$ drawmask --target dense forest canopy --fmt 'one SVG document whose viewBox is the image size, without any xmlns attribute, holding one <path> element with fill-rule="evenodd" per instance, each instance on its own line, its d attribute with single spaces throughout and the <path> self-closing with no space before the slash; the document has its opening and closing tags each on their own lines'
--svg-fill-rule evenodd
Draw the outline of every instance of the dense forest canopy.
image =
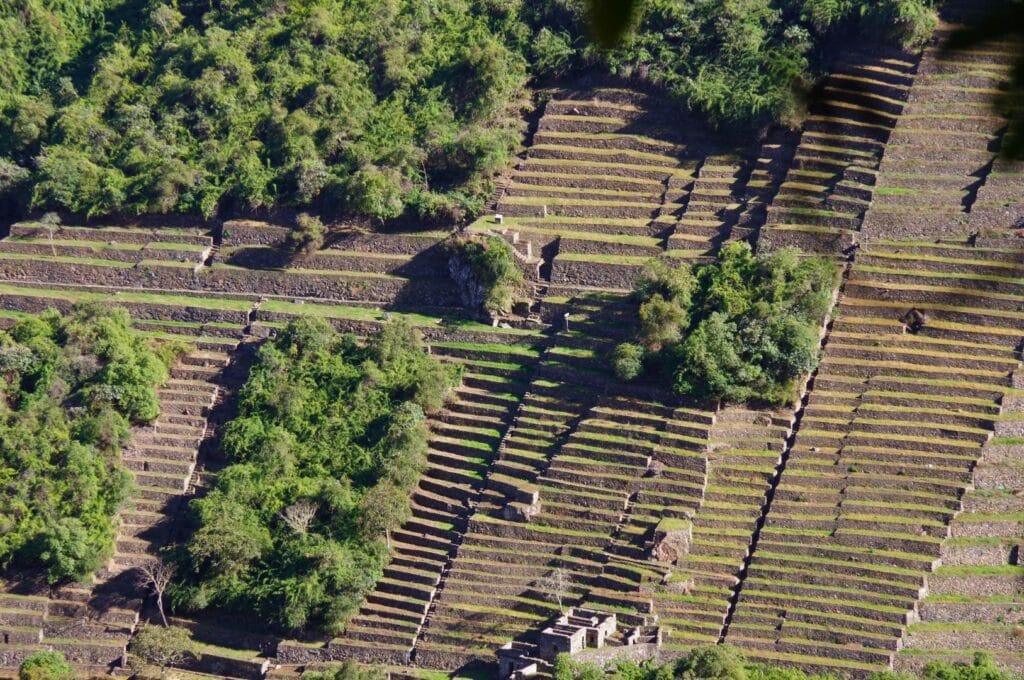
<svg viewBox="0 0 1024 680">
<path fill-rule="evenodd" d="M 65 317 L 52 311 L 17 322 L 9 332 L 0 332 L 0 562 L 0 567 L 41 567 L 50 582 L 84 577 L 99 568 L 112 551 L 116 528 L 113 515 L 126 497 L 131 476 L 120 463 L 120 451 L 130 438 L 130 424 L 152 421 L 160 412 L 155 388 L 167 380 L 169 363 L 180 348 L 170 344 L 157 349 L 131 328 L 126 312 L 89 307 Z"/>
<path fill-rule="evenodd" d="M 181 212 L 201 215 L 302 205 L 391 219 L 404 213 L 447 222 L 481 209 L 490 175 L 502 166 L 519 139 L 520 107 L 528 78 L 564 75 L 595 68 L 653 83 L 683 106 L 693 106 L 718 124 L 745 126 L 800 116 L 800 93 L 824 64 L 822 47 L 829 38 L 858 34 L 916 44 L 929 34 L 935 18 L 927 0 L 648 0 L 639 1 L 633 29 L 615 49 L 603 49 L 590 41 L 585 0 L 218 0 L 15 0 L 0 5 L 0 202 L 10 210 L 32 207 L 95 215 Z"/>
<path fill-rule="evenodd" d="M 292 321 L 276 338 L 264 344 L 240 396 L 240 415 L 228 425 L 222 444 L 231 464 L 220 473 L 211 493 L 191 504 L 198 526 L 181 555 L 183 581 L 176 586 L 173 601 L 189 608 L 216 606 L 256 615 L 288 631 L 312 627 L 336 633 L 380 576 L 386 559 L 386 532 L 399 525 L 408 513 L 409 494 L 425 464 L 427 430 L 423 414 L 440 408 L 448 392 L 460 379 L 457 367 L 439 362 L 427 354 L 417 331 L 397 322 L 389 325 L 366 345 L 338 333 L 322 320 Z"/>
</svg>

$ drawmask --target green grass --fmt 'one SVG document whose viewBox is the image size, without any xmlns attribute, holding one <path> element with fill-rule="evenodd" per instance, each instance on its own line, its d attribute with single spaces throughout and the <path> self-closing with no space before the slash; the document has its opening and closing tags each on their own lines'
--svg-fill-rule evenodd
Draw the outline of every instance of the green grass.
<svg viewBox="0 0 1024 680">
<path fill-rule="evenodd" d="M 589 262 L 605 264 L 614 264 L 634 266 L 642 266 L 651 260 L 651 256 L 634 256 L 603 254 L 567 253 L 559 253 L 556 258 L 556 262 L 560 260 L 574 262 Z"/>
<path fill-rule="evenodd" d="M 387 315 L 395 319 L 401 319 L 414 326 L 434 326 L 456 328 L 469 331 L 528 336 L 538 336 L 541 332 L 531 330 L 494 327 L 464 318 L 443 318 L 416 313 L 396 312 L 387 312 L 379 308 L 312 303 L 299 305 L 289 301 L 277 300 L 270 300 L 262 303 L 260 309 L 267 312 L 301 316 L 315 316 L 323 318 L 334 318 L 373 322 L 384 322 Z M 501 346 L 507 349 L 512 346 Z"/>
<path fill-rule="evenodd" d="M 0 252 L 0 259 L 11 260 L 48 262 L 64 264 L 74 264 L 99 266 L 115 268 L 128 269 L 135 267 L 135 263 L 97 258 L 79 257 L 44 255 Z"/>
</svg>

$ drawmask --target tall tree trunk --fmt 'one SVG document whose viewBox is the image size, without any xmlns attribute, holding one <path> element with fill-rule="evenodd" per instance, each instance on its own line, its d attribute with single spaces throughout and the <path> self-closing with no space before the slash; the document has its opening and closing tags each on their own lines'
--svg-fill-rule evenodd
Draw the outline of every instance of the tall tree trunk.
<svg viewBox="0 0 1024 680">
<path fill-rule="evenodd" d="M 162 623 L 165 628 L 169 626 L 167 619 L 165 615 L 164 608 L 162 600 L 162 591 L 157 593 L 157 604 Z"/>
</svg>

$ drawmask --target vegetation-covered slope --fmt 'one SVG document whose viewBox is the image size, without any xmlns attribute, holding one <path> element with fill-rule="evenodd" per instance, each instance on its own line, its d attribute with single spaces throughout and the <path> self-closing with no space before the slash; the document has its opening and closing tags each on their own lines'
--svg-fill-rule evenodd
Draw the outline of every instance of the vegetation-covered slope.
<svg viewBox="0 0 1024 680">
<path fill-rule="evenodd" d="M 264 620 L 292 630 L 316 625 L 334 631 L 359 605 L 365 591 L 373 586 L 386 560 L 385 535 L 408 515 L 409 494 L 425 464 L 427 430 L 423 412 L 439 409 L 449 389 L 456 383 L 458 373 L 427 355 L 417 332 L 398 323 L 388 326 L 365 347 L 319 320 L 294 321 L 263 347 L 240 397 L 240 417 L 230 423 L 222 442 L 232 464 L 219 475 L 213 492 L 192 504 L 199 526 L 184 550 L 186 581 L 176 590 L 176 599 L 192 608 L 216 606 L 256 613 Z"/>
<path fill-rule="evenodd" d="M 116 527 L 112 517 L 126 496 L 131 476 L 120 464 L 120 451 L 130 437 L 130 423 L 148 422 L 160 414 L 155 388 L 166 380 L 175 348 L 169 345 L 156 352 L 141 335 L 131 329 L 125 310 L 89 308 L 65 318 L 53 311 L 18 322 L 9 332 L 0 332 L 0 484 L 0 566 L 41 567 L 50 582 L 83 577 L 99 568 L 112 551 Z"/>
<path fill-rule="evenodd" d="M 518 102 L 529 75 L 559 75 L 595 66 L 662 86 L 682 105 L 693 105 L 721 124 L 747 124 L 798 116 L 802 92 L 822 62 L 825 40 L 853 29 L 914 42 L 929 34 L 931 14 L 926 0 L 849 1 L 807 0 L 652 1 L 640 4 L 635 32 L 618 48 L 601 51 L 587 39 L 586 3 L 576 0 L 446 0 L 442 2 L 323 0 L 301 3 L 264 0 L 165 3 L 158 0 L 79 0 L 56 3 L 19 0 L 0 9 L 0 189 L 9 203 L 91 214 L 173 212 L 211 215 L 219 211 L 301 204 L 392 219 L 405 211 L 446 221 L 481 208 L 488 176 L 500 168 L 518 139 Z"/>
</svg>

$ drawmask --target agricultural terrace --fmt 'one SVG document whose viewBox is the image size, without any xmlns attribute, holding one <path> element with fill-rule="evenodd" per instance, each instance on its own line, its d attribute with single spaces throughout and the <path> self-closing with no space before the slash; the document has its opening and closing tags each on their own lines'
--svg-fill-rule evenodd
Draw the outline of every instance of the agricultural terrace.
<svg viewBox="0 0 1024 680">
<path fill-rule="evenodd" d="M 100 59 L 89 87 L 53 90 L 35 64 L 18 52 L 15 91 L 0 94 L 0 149 L 0 208 L 28 209 L 0 238 L 0 488 L 0 678 L 45 666 L 86 678 L 173 669 L 183 678 L 494 678 L 499 647 L 536 657 L 541 631 L 571 606 L 616 614 L 606 653 L 650 651 L 665 667 L 620 669 L 621 678 L 703 677 L 708 663 L 762 680 L 907 671 L 933 680 L 1024 671 L 1022 336 L 1024 332 L 1024 172 L 1010 157 L 1012 121 L 992 102 L 1008 91 L 1020 46 L 1009 38 L 943 49 L 979 3 L 947 2 L 938 11 L 913 3 L 778 3 L 734 22 L 708 3 L 659 5 L 640 17 L 633 42 L 603 52 L 584 47 L 582 13 L 533 6 L 488 14 L 479 3 L 452 3 L 421 17 L 410 3 L 340 22 L 364 33 L 343 41 L 336 7 L 234 17 L 222 6 L 200 15 L 190 3 L 153 9 L 146 34 L 109 35 L 87 48 L 88 11 L 39 62 L 53 64 L 127 41 Z M 201 117 L 161 110 L 145 135 L 119 134 L 135 113 L 122 100 L 160 109 L 191 71 Z M 886 47 L 859 40 L 827 61 L 823 44 L 871 26 L 907 29 Z M 539 663 L 538 678 L 602 677 L 601 668 L 567 659 Z M 734 54 L 705 36 L 729 27 L 764 39 Z M 307 210 L 292 217 L 211 219 L 284 206 Z M 540 84 L 524 122 L 518 114 L 529 72 Z M 790 87 L 830 64 L 805 102 Z M 84 109 L 110 111 L 110 119 L 79 124 Z M 668 45 L 675 25 L 692 55 Z M 756 127 L 757 134 L 723 131 L 727 122 Z M 466 92 L 431 85 L 456 76 Z M 372 219 L 332 219 L 340 210 Z"/>
</svg>

